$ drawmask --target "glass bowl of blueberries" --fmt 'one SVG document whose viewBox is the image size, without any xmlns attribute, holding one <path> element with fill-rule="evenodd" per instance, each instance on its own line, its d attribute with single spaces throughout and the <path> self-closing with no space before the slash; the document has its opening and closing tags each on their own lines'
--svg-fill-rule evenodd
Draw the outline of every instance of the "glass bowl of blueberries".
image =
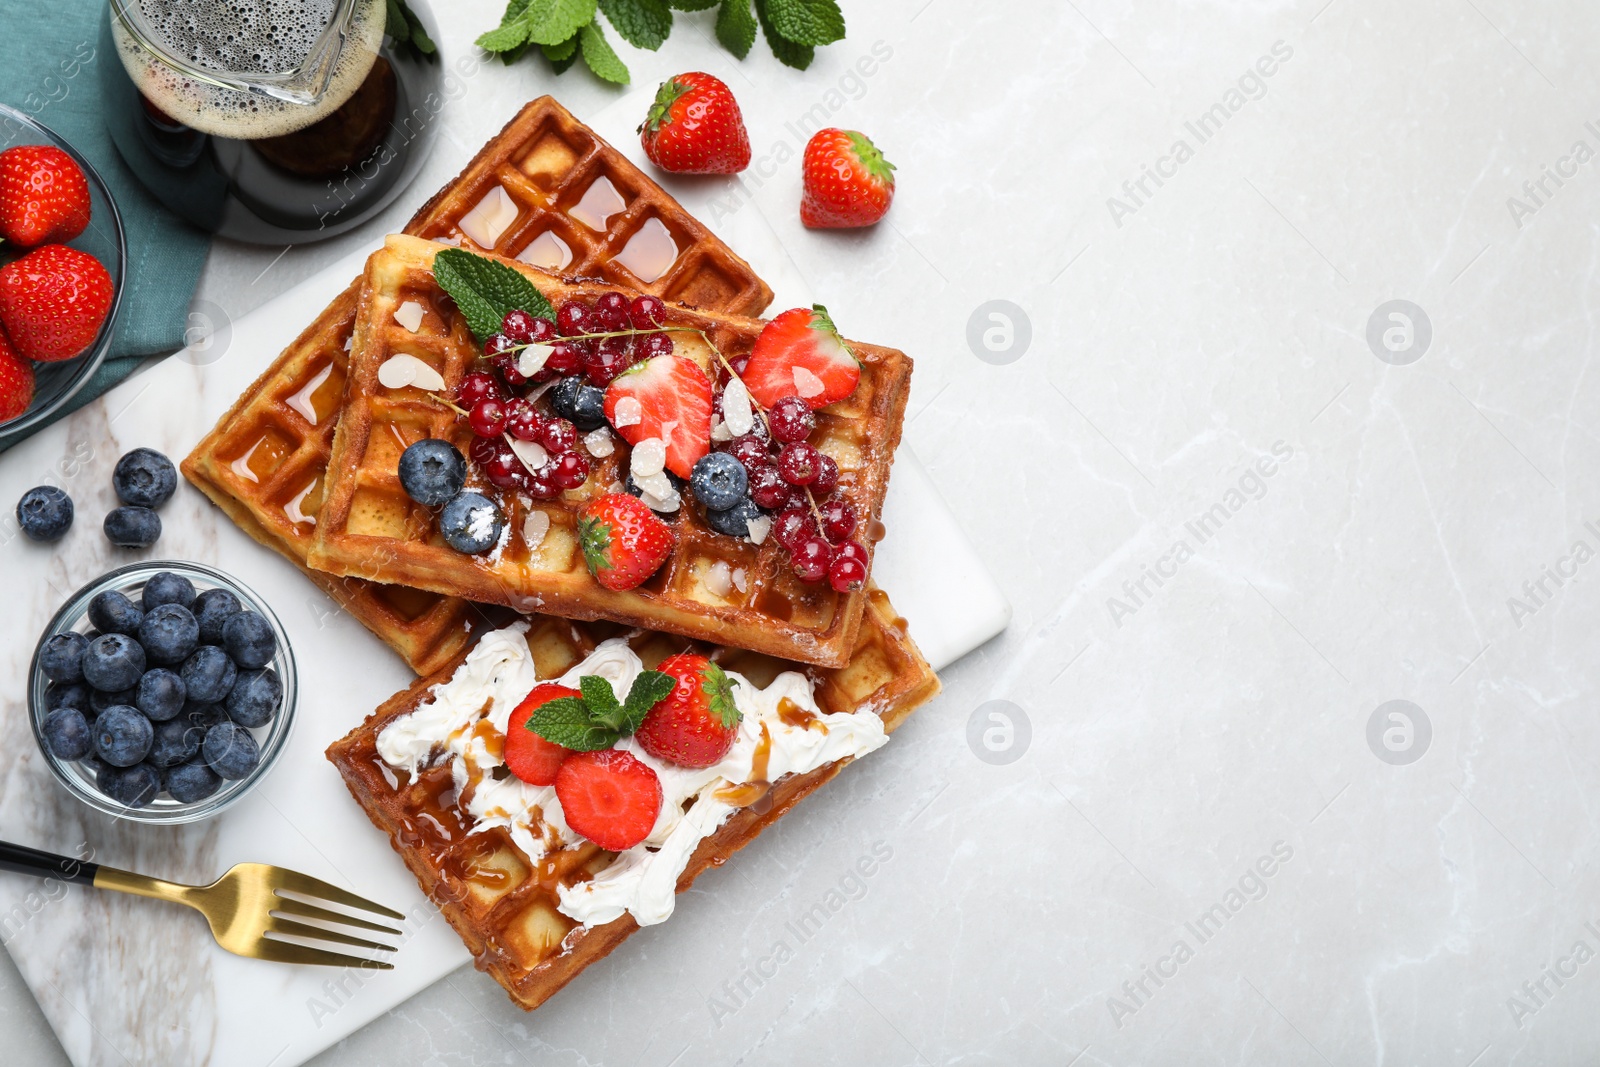
<svg viewBox="0 0 1600 1067">
<path fill-rule="evenodd" d="M 273 612 L 257 594 L 225 573 L 193 562 L 153 561 L 126 566 L 102 576 L 71 597 L 46 628 L 31 663 L 29 700 L 34 734 L 55 777 L 80 800 L 103 813 L 140 822 L 175 824 L 206 819 L 236 802 L 266 776 L 286 745 L 296 706 L 296 667 L 285 633 Z"/>
</svg>

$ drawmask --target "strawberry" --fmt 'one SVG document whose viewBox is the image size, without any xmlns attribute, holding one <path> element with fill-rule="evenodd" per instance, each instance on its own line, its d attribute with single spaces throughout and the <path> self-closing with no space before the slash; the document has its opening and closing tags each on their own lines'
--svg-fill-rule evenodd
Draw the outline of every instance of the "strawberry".
<svg viewBox="0 0 1600 1067">
<path fill-rule="evenodd" d="M 752 396 L 765 408 L 772 408 L 785 397 L 799 395 L 813 409 L 819 409 L 853 394 L 860 378 L 860 365 L 837 331 L 825 308 L 818 304 L 811 310 L 800 308 L 787 310 L 766 324 L 755 343 L 742 378 Z"/>
<path fill-rule="evenodd" d="M 646 155 L 655 164 L 670 173 L 731 174 L 744 170 L 750 163 L 751 147 L 739 108 L 727 85 L 709 74 L 690 71 L 662 82 L 655 100 L 639 130 Z"/>
<path fill-rule="evenodd" d="M 737 735 L 741 714 L 734 702 L 732 683 L 721 667 L 703 656 L 689 653 L 670 656 L 655 669 L 673 678 L 676 684 L 670 694 L 649 712 L 634 735 L 644 751 L 659 759 L 692 768 L 708 767 L 720 761 L 731 747 Z"/>
<path fill-rule="evenodd" d="M 633 366 L 609 383 L 604 400 L 604 414 L 630 446 L 654 437 L 666 443 L 665 467 L 680 477 L 690 478 L 695 463 L 709 452 L 713 401 L 711 381 L 694 361 L 676 355 L 658 355 Z M 637 400 L 639 412 L 622 411 L 620 421 L 618 407 L 625 397 Z M 639 415 L 635 423 L 631 414 Z"/>
<path fill-rule="evenodd" d="M 16 354 L 4 333 L 0 331 L 0 422 L 8 421 L 21 415 L 27 410 L 33 398 L 35 377 L 32 364 Z"/>
<path fill-rule="evenodd" d="M 0 269 L 0 319 L 19 356 L 49 362 L 71 359 L 86 350 L 95 340 L 109 312 L 113 296 L 112 281 L 104 266 L 92 255 L 64 245 L 54 244 L 41 247 Z"/>
<path fill-rule="evenodd" d="M 562 764 L 556 776 L 555 789 L 568 827 L 608 851 L 620 852 L 640 843 L 649 835 L 662 806 L 662 790 L 656 771 L 628 752 L 616 748 L 574 754 Z"/>
<path fill-rule="evenodd" d="M 640 500 L 626 493 L 613 493 L 590 500 L 581 510 L 578 526 L 579 540 L 589 571 L 604 588 L 618 591 L 635 588 L 657 571 L 670 555 L 675 541 L 673 531 Z"/>
<path fill-rule="evenodd" d="M 571 750 L 547 740 L 532 730 L 528 724 L 536 711 L 551 700 L 566 697 L 581 697 L 580 691 L 554 684 L 542 684 L 535 687 L 512 712 L 508 722 L 503 758 L 511 772 L 524 782 L 536 785 L 554 785 L 560 765 L 573 754 Z"/>
<path fill-rule="evenodd" d="M 90 193 L 84 173 L 72 158 L 56 147 L 44 145 L 18 145 L 0 152 L 0 237 L 11 243 L 27 247 L 53 242 L 67 242 L 81 234 L 89 222 L 91 210 Z"/>
<path fill-rule="evenodd" d="M 803 225 L 813 228 L 850 228 L 874 225 L 888 212 L 894 193 L 894 167 L 865 135 L 855 131 L 828 128 L 819 131 L 808 142 L 803 155 L 803 196 L 800 213 Z"/>
</svg>

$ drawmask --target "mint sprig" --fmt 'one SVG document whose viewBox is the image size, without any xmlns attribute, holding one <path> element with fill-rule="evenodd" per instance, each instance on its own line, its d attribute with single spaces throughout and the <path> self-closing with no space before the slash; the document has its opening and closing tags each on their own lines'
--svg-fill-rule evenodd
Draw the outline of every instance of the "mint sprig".
<svg viewBox="0 0 1600 1067">
<path fill-rule="evenodd" d="M 505 314 L 514 309 L 521 309 L 537 317 L 555 319 L 554 309 L 540 291 L 518 271 L 503 264 L 461 249 L 448 248 L 437 252 L 433 265 L 435 279 L 462 311 L 472 332 L 480 341 L 500 331 Z"/>
<path fill-rule="evenodd" d="M 618 702 L 609 681 L 600 676 L 588 675 L 579 678 L 580 697 L 558 697 L 539 707 L 526 723 L 526 727 L 548 741 L 575 751 L 594 751 L 612 747 L 620 738 L 636 731 L 651 709 L 673 691 L 677 680 L 663 672 L 646 670 L 636 677 L 624 702 Z"/>
<path fill-rule="evenodd" d="M 437 55 L 437 47 L 427 33 L 421 22 L 404 0 L 387 0 L 385 32 L 398 47 L 407 49 L 421 56 L 432 57 Z"/>
<path fill-rule="evenodd" d="M 715 10 L 715 36 L 720 43 L 741 60 L 749 54 L 759 26 L 775 56 L 785 65 L 804 70 L 813 62 L 814 50 L 845 38 L 845 21 L 837 0 L 509 0 L 500 25 L 478 37 L 478 46 L 511 64 L 536 45 L 558 74 L 581 58 L 596 76 L 619 85 L 630 81 L 630 72 L 601 29 L 601 17 L 631 46 L 653 51 L 659 49 L 671 33 L 675 13 Z"/>
</svg>

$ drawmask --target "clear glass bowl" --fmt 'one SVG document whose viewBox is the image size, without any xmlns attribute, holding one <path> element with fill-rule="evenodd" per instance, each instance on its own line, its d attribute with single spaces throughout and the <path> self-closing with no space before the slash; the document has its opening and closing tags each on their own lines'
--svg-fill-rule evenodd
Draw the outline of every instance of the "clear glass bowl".
<svg viewBox="0 0 1600 1067">
<path fill-rule="evenodd" d="M 295 718 L 297 687 L 296 666 L 286 633 L 276 615 L 256 593 L 226 573 L 188 561 L 150 561 L 130 565 L 105 574 L 75 593 L 53 618 L 41 636 L 30 667 L 29 695 L 30 717 L 37 744 L 54 776 L 69 792 L 94 809 L 116 817 L 144 823 L 175 824 L 198 821 L 213 816 L 239 800 L 265 778 L 286 746 Z M 90 601 L 102 592 L 118 589 L 136 601 L 146 580 L 164 570 L 190 578 L 198 592 L 219 587 L 232 592 L 244 606 L 260 614 L 270 624 L 277 639 L 277 653 L 271 666 L 284 684 L 281 710 L 268 725 L 251 731 L 260 748 L 261 760 L 253 772 L 243 779 L 226 780 L 215 794 L 194 804 L 181 803 L 164 794 L 143 808 L 127 808 L 96 789 L 93 772 L 79 763 L 58 760 L 45 744 L 42 731 L 47 711 L 45 696 L 49 684 L 39 667 L 39 656 L 45 642 L 55 634 L 68 631 L 86 632 L 91 629 L 87 614 Z"/>
<path fill-rule="evenodd" d="M 8 421 L 0 421 L 0 444 L 11 441 L 43 422 L 69 402 L 91 379 L 108 354 L 115 329 L 124 288 L 126 265 L 126 244 L 121 218 L 107 186 L 92 165 L 61 137 L 19 111 L 0 104 L 0 150 L 23 144 L 50 144 L 62 150 L 77 163 L 86 176 L 91 198 L 91 219 L 85 231 L 67 244 L 97 257 L 112 277 L 112 302 L 95 342 L 81 355 L 66 361 L 35 364 L 36 382 L 34 399 L 26 412 Z M 0 244 L 0 262 L 9 262 L 28 251 Z"/>
</svg>

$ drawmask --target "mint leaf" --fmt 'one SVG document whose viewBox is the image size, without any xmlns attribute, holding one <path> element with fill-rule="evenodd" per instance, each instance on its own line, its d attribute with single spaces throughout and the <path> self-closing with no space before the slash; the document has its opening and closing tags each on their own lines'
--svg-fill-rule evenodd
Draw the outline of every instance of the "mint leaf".
<svg viewBox="0 0 1600 1067">
<path fill-rule="evenodd" d="M 474 335 L 481 340 L 499 331 L 506 312 L 515 309 L 524 310 L 537 317 L 554 318 L 554 311 L 544 296 L 519 272 L 503 264 L 461 249 L 447 248 L 435 255 L 433 269 L 436 280 L 462 311 Z"/>
<path fill-rule="evenodd" d="M 626 66 L 611 48 L 598 24 L 591 22 L 582 27 L 579 36 L 580 49 L 583 59 L 593 73 L 604 80 L 617 84 L 627 84 L 630 80 L 630 74 Z"/>
<path fill-rule="evenodd" d="M 410 39 L 410 27 L 398 0 L 387 0 L 386 7 L 385 32 L 396 44 L 407 44 Z"/>
<path fill-rule="evenodd" d="M 754 43 L 757 27 L 757 23 L 751 8 L 751 0 L 722 0 L 716 19 L 715 30 L 718 41 L 739 59 L 745 59 Z"/>
<path fill-rule="evenodd" d="M 492 30 L 480 35 L 475 42 L 479 48 L 492 53 L 508 53 L 526 44 L 528 40 L 529 26 L 519 18 Z"/>
<path fill-rule="evenodd" d="M 672 13 L 661 0 L 600 0 L 600 9 L 623 39 L 637 47 L 652 51 L 657 50 L 670 34 L 672 27 Z"/>
<path fill-rule="evenodd" d="M 536 44 L 559 44 L 579 32 L 580 28 L 592 22 L 597 8 L 597 0 L 530 0 L 528 12 L 531 26 L 529 40 Z"/>
<path fill-rule="evenodd" d="M 650 711 L 670 694 L 676 686 L 676 679 L 672 676 L 659 671 L 647 670 L 639 674 L 632 685 L 623 708 L 624 724 L 621 728 L 628 733 L 636 731 Z"/>
<path fill-rule="evenodd" d="M 755 0 L 757 16 L 764 36 L 775 57 L 783 64 L 799 70 L 805 70 L 810 66 L 814 58 L 814 51 L 811 46 L 792 42 L 776 32 L 770 20 L 768 8 L 768 0 Z"/>
<path fill-rule="evenodd" d="M 667 0 L 668 6 L 682 11 L 697 11 L 706 10 L 716 5 L 719 0 Z"/>
<path fill-rule="evenodd" d="M 703 688 L 706 694 L 710 711 L 717 716 L 725 728 L 732 728 L 740 721 L 741 713 L 734 701 L 732 681 L 718 664 L 710 663 L 701 673 Z"/>
<path fill-rule="evenodd" d="M 576 35 L 558 45 L 540 45 L 541 49 L 546 58 L 553 63 L 559 63 L 565 61 L 569 62 L 575 58 L 578 46 L 578 39 Z"/>
<path fill-rule="evenodd" d="M 527 723 L 527 727 L 549 742 L 577 751 L 595 751 L 611 747 L 621 736 L 618 731 L 595 723 L 589 707 L 583 699 L 575 697 L 563 697 L 549 701 L 537 709 Z"/>
<path fill-rule="evenodd" d="M 588 708 L 593 721 L 613 729 L 619 729 L 622 721 L 622 709 L 616 698 L 611 683 L 601 676 L 588 675 L 580 677 L 579 686 L 584 702 Z"/>
<path fill-rule="evenodd" d="M 823 46 L 845 38 L 844 18 L 835 0 L 766 0 L 767 15 L 775 32 L 798 45 Z"/>
</svg>

